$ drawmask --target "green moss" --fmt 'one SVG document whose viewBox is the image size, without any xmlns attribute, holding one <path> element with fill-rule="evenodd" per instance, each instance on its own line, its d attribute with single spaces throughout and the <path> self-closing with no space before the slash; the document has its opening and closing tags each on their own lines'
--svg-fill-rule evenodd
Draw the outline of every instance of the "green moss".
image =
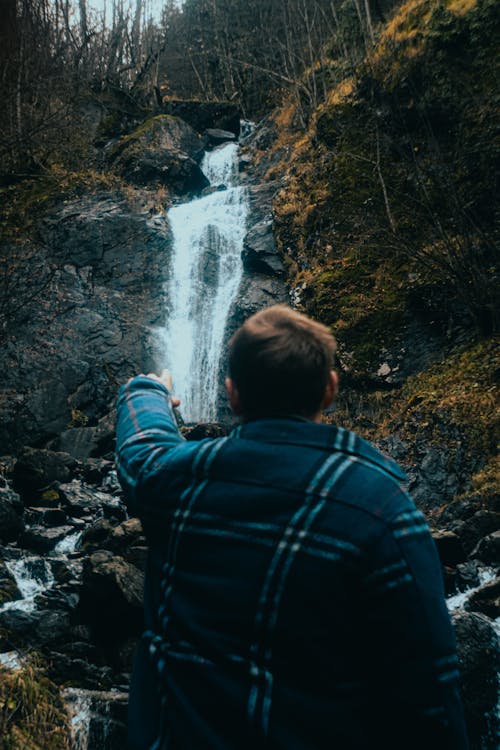
<svg viewBox="0 0 500 750">
<path fill-rule="evenodd" d="M 67 716 L 64 710 L 58 688 L 46 677 L 41 666 L 32 661 L 19 670 L 0 669 L 0 750 L 70 750 L 70 736 Z"/>
<path fill-rule="evenodd" d="M 454 353 L 443 361 L 407 380 L 400 393 L 394 395 L 384 416 L 374 428 L 371 436 L 375 438 L 396 432 L 413 447 L 417 440 L 442 447 L 446 446 L 451 461 L 455 452 L 460 450 L 471 467 L 479 463 L 486 466 L 474 479 L 474 486 L 479 493 L 492 485 L 499 465 L 496 458 L 500 436 L 500 420 L 497 375 L 500 367 L 499 342 L 497 338 L 489 338 Z"/>
</svg>

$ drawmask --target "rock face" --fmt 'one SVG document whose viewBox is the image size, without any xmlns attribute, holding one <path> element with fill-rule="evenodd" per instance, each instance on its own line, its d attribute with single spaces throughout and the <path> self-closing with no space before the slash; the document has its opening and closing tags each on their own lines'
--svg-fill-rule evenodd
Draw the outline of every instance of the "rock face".
<svg viewBox="0 0 500 750">
<path fill-rule="evenodd" d="M 23 325 L 4 342 L 0 355 L 4 374 L 0 399 L 0 455 L 15 452 L 24 445 L 43 444 L 65 432 L 60 444 L 80 457 L 112 449 L 110 430 L 103 418 L 109 413 L 116 397 L 117 385 L 142 367 L 154 367 L 154 345 L 150 329 L 163 315 L 163 281 L 168 267 L 167 226 L 164 220 L 132 206 L 119 194 L 104 193 L 69 202 L 56 209 L 44 222 L 40 230 L 43 246 L 40 251 L 52 273 L 51 285 L 46 294 L 26 309 Z M 87 433 L 72 434 L 71 429 L 85 429 Z"/>
</svg>

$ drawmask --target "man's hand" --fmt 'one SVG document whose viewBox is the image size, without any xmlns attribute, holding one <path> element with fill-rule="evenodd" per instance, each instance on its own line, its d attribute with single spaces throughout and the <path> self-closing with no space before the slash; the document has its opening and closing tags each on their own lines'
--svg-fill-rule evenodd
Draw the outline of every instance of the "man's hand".
<svg viewBox="0 0 500 750">
<path fill-rule="evenodd" d="M 173 395 L 172 394 L 172 377 L 171 372 L 167 369 L 162 370 L 160 375 L 153 373 L 149 373 L 146 375 L 141 374 L 142 377 L 146 377 L 156 381 L 160 383 L 165 386 L 171 395 L 171 402 L 173 407 L 175 408 L 179 407 L 181 403 L 180 399 Z"/>
</svg>

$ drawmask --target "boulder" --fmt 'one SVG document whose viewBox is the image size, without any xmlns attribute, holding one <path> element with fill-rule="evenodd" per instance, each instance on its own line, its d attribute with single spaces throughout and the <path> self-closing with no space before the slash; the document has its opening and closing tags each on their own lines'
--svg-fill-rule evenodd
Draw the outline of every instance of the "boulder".
<svg viewBox="0 0 500 750">
<path fill-rule="evenodd" d="M 58 527 L 48 528 L 41 526 L 32 526 L 26 529 L 21 536 L 20 541 L 23 547 L 41 553 L 48 552 L 54 549 L 56 545 L 74 531 L 72 526 L 67 525 Z"/>
<path fill-rule="evenodd" d="M 479 510 L 470 517 L 463 521 L 458 522 L 451 527 L 460 538 L 463 547 L 466 553 L 471 553 L 480 540 L 482 538 L 496 531 L 500 528 L 500 514 L 491 511 L 483 510 Z"/>
<path fill-rule="evenodd" d="M 102 515 L 106 506 L 114 509 L 117 508 L 116 513 L 121 505 L 113 496 L 87 485 L 78 479 L 74 479 L 72 482 L 59 485 L 59 491 L 61 496 L 61 500 L 67 512 L 70 516 L 81 517 L 89 513 Z"/>
<path fill-rule="evenodd" d="M 466 556 L 459 537 L 454 532 L 443 530 L 432 530 L 432 536 L 437 547 L 441 562 L 443 566 L 449 566 L 453 567 L 465 561 Z"/>
<path fill-rule="evenodd" d="M 8 487 L 5 482 L 5 486 L 0 487 L 0 542 L 4 543 L 14 541 L 17 539 L 24 529 L 23 512 L 24 508 L 19 496 L 16 492 Z"/>
<path fill-rule="evenodd" d="M 228 131 L 238 137 L 240 132 L 240 120 L 241 114 L 237 105 L 227 102 L 202 102 L 194 100 L 178 100 L 170 99 L 163 102 L 162 111 L 168 114 L 181 118 L 199 133 L 203 133 L 208 129 L 220 129 Z"/>
<path fill-rule="evenodd" d="M 159 115 L 147 121 L 132 133 L 122 139 L 111 155 L 114 168 L 127 180 L 137 185 L 147 186 L 153 184 L 161 184 L 171 188 L 173 192 L 180 194 L 202 190 L 209 182 L 197 164 L 203 153 L 203 142 L 199 135 L 185 122 L 176 117 L 165 115 Z"/>
<path fill-rule="evenodd" d="M 19 457 L 14 467 L 13 477 L 14 487 L 20 494 L 25 503 L 29 504 L 40 499 L 41 491 L 56 481 L 64 482 L 69 480 L 76 468 L 76 460 L 66 453 L 52 451 L 43 449 L 25 448 Z"/>
<path fill-rule="evenodd" d="M 272 228 L 272 220 L 267 219 L 260 222 L 252 226 L 245 237 L 242 255 L 243 265 L 246 271 L 257 273 L 262 273 L 267 275 L 283 277 L 285 274 L 285 269 L 278 252 Z"/>
<path fill-rule="evenodd" d="M 105 549 L 92 553 L 84 562 L 83 575 L 83 584 L 81 596 L 81 609 L 83 620 L 89 623 L 104 637 L 119 639 L 121 635 L 139 631 L 142 623 L 144 574 L 136 567 L 122 558 Z"/>
<path fill-rule="evenodd" d="M 498 576 L 480 587 L 472 593 L 465 604 L 465 608 L 470 611 L 480 612 L 494 619 L 500 617 L 500 576 Z"/>
<path fill-rule="evenodd" d="M 83 533 L 82 538 L 82 548 L 87 552 L 94 550 L 106 550 L 126 556 L 129 549 L 133 546 L 140 545 L 145 543 L 144 535 L 142 529 L 141 522 L 136 518 L 132 518 L 114 527 L 106 520 L 101 520 L 94 524 Z"/>
<path fill-rule="evenodd" d="M 147 151 L 138 153 L 125 151 L 115 163 L 115 168 L 127 181 L 140 186 L 148 186 L 157 184 L 169 187 L 176 193 L 180 195 L 199 192 L 209 185 L 208 180 L 197 163 L 183 152 L 176 150 L 165 151 L 158 149 L 148 149 Z"/>
<path fill-rule="evenodd" d="M 169 114 L 161 114 L 147 120 L 131 133 L 121 139 L 110 155 L 111 161 L 133 148 L 137 152 L 151 150 L 180 151 L 196 161 L 200 161 L 204 152 L 204 142 L 200 135 L 182 118 Z"/>
<path fill-rule="evenodd" d="M 67 515 L 64 510 L 58 507 L 37 507 L 29 510 L 26 514 L 27 522 L 31 525 L 58 526 L 66 524 L 68 520 Z"/>
<path fill-rule="evenodd" d="M 16 600 L 22 598 L 21 592 L 19 590 L 15 579 L 6 566 L 4 561 L 0 560 L 0 606 L 7 602 Z"/>
<path fill-rule="evenodd" d="M 497 742 L 499 726 L 499 718 L 497 714 L 497 701 L 498 695 L 497 676 L 500 665 L 500 649 L 499 639 L 491 621 L 483 615 L 469 612 L 459 611 L 451 615 L 455 629 L 461 676 L 461 689 L 466 720 L 471 746 L 485 750 L 497 750 Z"/>
<path fill-rule="evenodd" d="M 89 457 L 82 462 L 82 475 L 85 481 L 93 485 L 100 485 L 103 481 L 113 470 L 113 462 L 102 458 Z"/>
<path fill-rule="evenodd" d="M 70 618 L 68 612 L 53 610 L 36 610 L 31 612 L 15 609 L 8 609 L 0 613 L 0 632 L 6 634 L 0 638 L 0 647 L 5 645 L 26 646 L 34 648 L 65 642 L 68 638 L 70 633 Z M 5 644 L 3 641 L 5 636 Z"/>
<path fill-rule="evenodd" d="M 498 563 L 500 560 L 500 530 L 498 530 L 482 538 L 470 554 L 470 558 L 477 559 L 488 564 Z"/>
<path fill-rule="evenodd" d="M 210 145 L 216 146 L 223 143 L 234 141 L 236 140 L 236 136 L 233 132 L 216 128 L 207 128 L 204 133 Z"/>
</svg>

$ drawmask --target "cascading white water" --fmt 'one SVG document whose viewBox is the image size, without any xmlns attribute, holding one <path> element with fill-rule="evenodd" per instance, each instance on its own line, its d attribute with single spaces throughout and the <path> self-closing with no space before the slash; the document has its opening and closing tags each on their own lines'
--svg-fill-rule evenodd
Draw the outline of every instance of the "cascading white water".
<svg viewBox="0 0 500 750">
<path fill-rule="evenodd" d="M 0 609 L 4 610 L 9 609 L 16 609 L 29 612 L 34 610 L 36 606 L 35 601 L 36 596 L 49 588 L 53 585 L 55 580 L 49 562 L 43 558 L 33 556 L 29 556 L 16 560 L 6 561 L 5 565 L 14 578 L 23 599 L 6 602 Z"/>
<path fill-rule="evenodd" d="M 247 213 L 247 196 L 245 188 L 237 185 L 238 165 L 238 145 L 230 143 L 205 155 L 202 167 L 212 186 L 227 186 L 200 199 L 171 208 L 168 215 L 173 236 L 173 255 L 169 281 L 166 287 L 168 306 L 166 327 L 161 331 L 163 355 L 161 364 L 172 371 L 174 391 L 181 399 L 181 413 L 186 421 L 204 421 L 216 419 L 216 406 L 219 383 L 218 379 L 224 332 L 229 309 L 236 295 L 242 276 L 241 258 Z"/>
</svg>

